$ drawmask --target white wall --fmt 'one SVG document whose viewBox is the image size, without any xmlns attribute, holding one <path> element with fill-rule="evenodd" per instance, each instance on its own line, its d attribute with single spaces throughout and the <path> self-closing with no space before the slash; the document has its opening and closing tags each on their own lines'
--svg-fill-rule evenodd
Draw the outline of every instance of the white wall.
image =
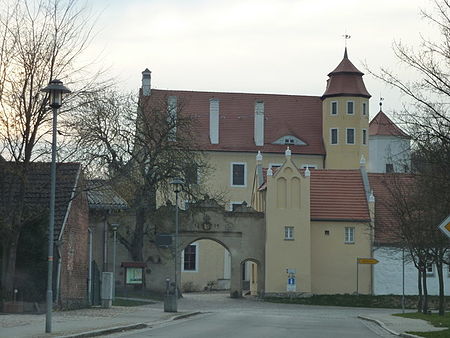
<svg viewBox="0 0 450 338">
<path fill-rule="evenodd" d="M 374 281 L 374 295 L 395 294 L 402 294 L 402 252 L 399 248 L 377 247 L 374 250 L 374 257 L 380 262 L 374 266 Z M 405 294 L 410 295 L 414 295 L 418 294 L 417 280 L 418 276 L 417 269 L 415 268 L 413 263 L 408 261 L 408 258 L 405 253 L 406 260 L 405 267 Z M 429 295 L 438 295 L 439 293 L 437 272 L 434 265 L 434 276 L 427 276 L 427 287 Z M 445 293 L 447 296 L 450 292 L 450 280 L 448 266 L 444 265 L 444 277 Z"/>
<path fill-rule="evenodd" d="M 405 163 L 410 169 L 410 141 L 409 139 L 392 136 L 369 136 L 369 172 L 376 173 L 382 173 L 386 172 L 386 163 L 393 163 L 395 172 L 405 172 L 404 165 Z"/>
</svg>

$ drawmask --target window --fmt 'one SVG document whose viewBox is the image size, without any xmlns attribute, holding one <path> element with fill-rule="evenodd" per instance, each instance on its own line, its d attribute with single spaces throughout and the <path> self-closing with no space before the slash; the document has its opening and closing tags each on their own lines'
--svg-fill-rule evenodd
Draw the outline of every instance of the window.
<svg viewBox="0 0 450 338">
<path fill-rule="evenodd" d="M 394 167 L 392 163 L 386 163 L 385 168 L 386 166 L 386 173 L 393 173 L 394 171 Z"/>
<path fill-rule="evenodd" d="M 338 129 L 336 128 L 331 128 L 330 131 L 331 144 L 338 144 Z"/>
<path fill-rule="evenodd" d="M 185 175 L 185 182 L 188 184 L 197 184 L 199 183 L 198 166 L 196 165 L 192 165 L 186 168 L 184 173 Z"/>
<path fill-rule="evenodd" d="M 307 169 L 305 168 L 312 169 L 317 169 L 317 165 L 308 164 L 304 164 L 303 166 L 302 164 L 302 169 Z"/>
<path fill-rule="evenodd" d="M 362 104 L 362 115 L 367 115 L 367 104 L 368 103 L 364 102 Z"/>
<path fill-rule="evenodd" d="M 338 113 L 338 105 L 337 101 L 332 101 L 331 104 L 331 112 L 330 110 L 331 115 L 337 115 Z"/>
<path fill-rule="evenodd" d="M 353 128 L 347 128 L 346 131 L 346 143 L 349 144 L 355 144 L 355 129 Z"/>
<path fill-rule="evenodd" d="M 291 137 L 285 137 L 284 142 L 284 144 L 289 145 L 294 145 L 295 143 L 295 139 Z"/>
<path fill-rule="evenodd" d="M 433 264 L 432 263 L 428 263 L 426 267 L 426 275 L 429 276 L 433 276 L 434 274 Z"/>
<path fill-rule="evenodd" d="M 354 114 L 354 102 L 352 101 L 347 101 L 347 114 L 352 114 L 350 115 Z"/>
<path fill-rule="evenodd" d="M 367 145 L 367 129 L 362 129 L 362 143 L 363 145 Z"/>
<path fill-rule="evenodd" d="M 246 163 L 232 163 L 231 166 L 231 186 L 241 187 L 245 187 L 246 185 Z"/>
<path fill-rule="evenodd" d="M 284 229 L 284 239 L 287 240 L 294 240 L 294 227 L 290 226 L 286 226 Z"/>
<path fill-rule="evenodd" d="M 182 258 L 183 260 L 182 268 L 183 266 L 183 271 L 189 271 L 196 272 L 198 267 L 198 251 L 197 253 L 198 244 L 194 243 L 189 245 L 183 250 Z"/>
<path fill-rule="evenodd" d="M 324 233 L 327 237 L 328 236 L 330 235 L 330 231 L 329 230 L 325 230 Z"/>
<path fill-rule="evenodd" d="M 348 244 L 353 244 L 355 242 L 354 239 L 355 228 L 353 227 L 345 227 L 345 243 Z"/>
</svg>

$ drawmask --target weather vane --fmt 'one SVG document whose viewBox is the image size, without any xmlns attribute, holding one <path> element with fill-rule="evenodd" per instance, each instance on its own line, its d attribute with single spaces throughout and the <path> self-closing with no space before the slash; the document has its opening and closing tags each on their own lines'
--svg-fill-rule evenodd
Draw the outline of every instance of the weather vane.
<svg viewBox="0 0 450 338">
<path fill-rule="evenodd" d="M 351 38 L 351 35 L 350 35 L 345 32 L 345 34 L 341 36 L 344 38 L 345 43 L 345 47 L 347 47 L 347 40 Z"/>
<path fill-rule="evenodd" d="M 385 98 L 381 97 L 381 93 L 380 95 L 380 100 L 379 104 L 380 108 L 380 111 L 382 111 L 382 108 L 383 102 L 381 102 L 385 100 L 383 99 Z"/>
</svg>

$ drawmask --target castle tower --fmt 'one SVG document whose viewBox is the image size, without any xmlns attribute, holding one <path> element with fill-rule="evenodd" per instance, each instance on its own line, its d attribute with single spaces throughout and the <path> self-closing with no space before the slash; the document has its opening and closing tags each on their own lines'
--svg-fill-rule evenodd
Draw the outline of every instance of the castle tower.
<svg viewBox="0 0 450 338">
<path fill-rule="evenodd" d="M 368 92 L 364 84 L 362 77 L 364 74 L 356 68 L 348 58 L 346 47 L 344 57 L 340 63 L 328 76 L 326 91 L 322 96 L 322 104 L 323 124 L 322 135 L 326 152 L 325 169 L 358 169 L 361 156 L 368 159 L 368 151 L 369 135 L 368 131 L 369 123 L 369 99 L 371 96 Z"/>
</svg>

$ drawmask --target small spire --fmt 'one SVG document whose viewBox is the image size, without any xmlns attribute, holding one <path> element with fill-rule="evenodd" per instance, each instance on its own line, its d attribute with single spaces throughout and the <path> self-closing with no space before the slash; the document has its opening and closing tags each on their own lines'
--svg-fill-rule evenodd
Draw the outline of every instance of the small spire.
<svg viewBox="0 0 450 338">
<path fill-rule="evenodd" d="M 347 47 L 345 47 L 344 55 L 344 59 L 348 59 Z"/>
<path fill-rule="evenodd" d="M 365 155 L 361 155 L 360 163 L 360 167 L 365 167 L 366 165 L 366 160 L 364 156 Z"/>
<path fill-rule="evenodd" d="M 267 171 L 267 176 L 273 176 L 273 172 L 271 167 L 269 167 L 269 169 Z"/>
<path fill-rule="evenodd" d="M 382 98 L 380 94 L 380 100 L 379 104 L 380 108 L 380 112 L 384 111 L 382 109 L 382 105 L 383 105 L 382 101 L 384 101 L 384 100 L 383 96 Z"/>
<path fill-rule="evenodd" d="M 285 152 L 285 156 L 288 157 L 292 156 L 291 155 L 291 151 L 288 145 L 287 148 Z"/>
<path fill-rule="evenodd" d="M 256 160 L 258 161 L 262 161 L 263 157 L 261 153 L 261 151 L 258 151 L 257 155 L 256 156 Z"/>
<path fill-rule="evenodd" d="M 305 174 L 304 172 L 305 177 L 310 177 L 311 173 L 308 166 L 307 168 L 306 166 Z"/>
</svg>

